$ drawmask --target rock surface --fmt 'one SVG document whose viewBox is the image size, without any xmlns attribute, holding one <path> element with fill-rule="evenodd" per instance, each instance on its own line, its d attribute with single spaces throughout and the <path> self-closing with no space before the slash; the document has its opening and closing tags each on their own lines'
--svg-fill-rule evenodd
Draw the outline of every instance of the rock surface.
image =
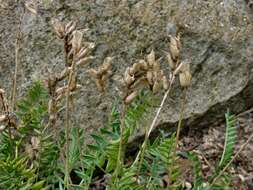
<svg viewBox="0 0 253 190">
<path fill-rule="evenodd" d="M 182 53 L 182 60 L 190 60 L 193 77 L 192 86 L 187 92 L 187 101 L 185 114 L 186 124 L 190 126 L 206 126 L 222 118 L 227 108 L 236 113 L 243 111 L 253 105 L 253 14 L 252 9 L 248 6 L 246 1 L 240 0 L 214 0 L 210 1 L 196 0 L 90 0 L 42 0 L 34 3 L 37 7 L 37 14 L 26 11 L 21 23 L 21 28 L 24 35 L 20 57 L 21 61 L 18 78 L 18 87 L 19 95 L 30 83 L 32 78 L 41 78 L 45 73 L 47 67 L 53 69 L 60 70 L 63 63 L 62 45 L 53 32 L 50 23 L 51 18 L 56 17 L 66 22 L 72 19 L 77 20 L 79 28 L 89 28 L 89 31 L 85 34 L 85 38 L 96 43 L 94 54 L 97 59 L 89 66 L 94 68 L 101 64 L 104 58 L 108 56 L 114 57 L 113 66 L 114 71 L 109 85 L 110 92 L 106 95 L 99 95 L 94 89 L 95 85 L 85 73 L 85 67 L 81 71 L 80 83 L 84 86 L 77 98 L 75 110 L 75 124 L 87 128 L 89 132 L 105 124 L 113 102 L 117 97 L 117 89 L 115 85 L 125 67 L 131 65 L 137 60 L 142 58 L 154 48 L 159 57 L 164 57 L 167 50 L 168 33 L 174 32 L 176 27 L 181 28 L 183 48 Z M 0 11 L 0 85 L 10 90 L 15 62 L 15 41 L 18 21 L 22 10 L 15 0 L 1 1 Z M 182 92 L 177 82 L 160 118 L 158 126 L 167 128 L 179 120 L 180 100 Z M 160 61 L 165 63 L 165 58 Z"/>
</svg>

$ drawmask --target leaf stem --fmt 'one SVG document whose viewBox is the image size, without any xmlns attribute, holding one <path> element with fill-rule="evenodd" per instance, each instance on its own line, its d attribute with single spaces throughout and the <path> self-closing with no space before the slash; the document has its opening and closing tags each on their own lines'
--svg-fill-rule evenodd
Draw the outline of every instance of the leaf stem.
<svg viewBox="0 0 253 190">
<path fill-rule="evenodd" d="M 124 141 L 124 133 L 125 123 L 126 107 L 125 103 L 123 103 L 122 110 L 121 122 L 120 129 L 120 137 L 119 148 L 117 161 L 117 165 L 115 171 L 115 181 L 119 175 L 120 171 L 122 168 L 122 166 L 124 163 L 123 147 Z"/>
</svg>

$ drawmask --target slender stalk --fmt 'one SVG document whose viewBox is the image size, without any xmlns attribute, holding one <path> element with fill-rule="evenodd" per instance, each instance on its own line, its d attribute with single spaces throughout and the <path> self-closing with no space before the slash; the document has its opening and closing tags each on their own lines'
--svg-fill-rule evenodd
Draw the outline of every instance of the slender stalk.
<svg viewBox="0 0 253 190">
<path fill-rule="evenodd" d="M 25 12 L 24 10 L 22 14 L 21 14 L 19 19 L 17 32 L 15 44 L 15 67 L 13 79 L 13 83 L 11 95 L 11 110 L 14 111 L 15 109 L 16 100 L 17 88 L 17 76 L 20 63 L 20 59 L 19 57 L 21 46 L 22 35 L 21 28 L 22 20 Z"/>
<path fill-rule="evenodd" d="M 121 132 L 120 137 L 119 148 L 117 161 L 117 165 L 115 171 L 115 180 L 117 180 L 117 176 L 118 178 L 120 172 L 122 168 L 122 166 L 124 163 L 123 144 L 124 146 L 124 135 L 125 121 L 126 107 L 125 103 L 123 103 L 122 110 L 121 122 L 120 129 L 120 134 Z"/>
<path fill-rule="evenodd" d="M 141 151 L 140 160 L 139 164 L 138 165 L 137 174 L 137 178 L 139 177 L 142 164 L 144 159 L 145 151 Z M 145 136 L 144 140 L 143 149 L 145 150 L 147 145 L 148 139 L 148 135 L 147 137 L 148 133 L 148 129 L 146 126 L 145 132 Z M 154 96 L 152 93 L 151 102 L 151 108 L 154 108 Z"/>
<path fill-rule="evenodd" d="M 152 122 L 147 133 L 147 135 L 146 135 L 140 151 L 139 151 L 133 164 L 133 165 L 137 164 L 141 155 L 143 155 L 146 149 L 147 139 L 148 141 L 149 137 L 155 126 L 161 111 L 170 92 L 175 79 L 175 77 L 173 74 L 171 81 L 170 80 L 170 85 L 168 89 L 165 93 L 160 105 Z"/>
<path fill-rule="evenodd" d="M 175 149 L 179 148 L 178 147 L 179 140 L 180 134 L 182 123 L 183 118 L 184 114 L 186 99 L 186 93 L 187 89 L 185 87 L 183 90 L 183 98 L 182 103 L 181 105 L 180 116 L 177 128 L 176 138 Z"/>
<path fill-rule="evenodd" d="M 253 138 L 253 134 L 251 134 L 251 135 L 243 145 L 242 144 L 240 148 L 235 155 L 227 164 L 219 174 L 216 178 L 213 179 L 215 180 L 213 180 L 208 188 L 209 190 L 214 184 L 224 173 L 232 163 L 244 149 L 250 142 Z"/>
<path fill-rule="evenodd" d="M 70 126 L 70 86 L 74 72 L 73 69 L 74 64 L 72 64 L 72 70 L 70 72 L 69 76 L 67 89 L 66 94 L 66 113 L 65 117 L 66 121 L 65 130 L 66 146 L 66 150 L 65 171 L 65 183 L 67 190 L 69 189 L 69 148 Z"/>
</svg>

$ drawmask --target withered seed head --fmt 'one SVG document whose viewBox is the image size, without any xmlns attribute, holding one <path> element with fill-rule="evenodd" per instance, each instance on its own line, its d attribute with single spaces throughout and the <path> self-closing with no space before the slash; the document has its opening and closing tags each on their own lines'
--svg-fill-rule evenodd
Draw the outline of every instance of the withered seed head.
<svg viewBox="0 0 253 190">
<path fill-rule="evenodd" d="M 4 122 L 7 118 L 5 114 L 4 115 L 0 115 L 0 122 Z"/>
<path fill-rule="evenodd" d="M 166 76 L 163 76 L 162 80 L 163 84 L 163 86 L 164 90 L 168 90 L 169 88 L 169 82 Z"/>
<path fill-rule="evenodd" d="M 76 28 L 76 22 L 72 21 L 70 21 L 65 27 L 65 34 L 67 35 L 72 33 Z"/>
<path fill-rule="evenodd" d="M 4 94 L 6 92 L 2 89 L 0 89 L 0 94 Z"/>
<path fill-rule="evenodd" d="M 75 54 L 77 54 L 80 50 L 82 46 L 82 42 L 83 32 L 79 31 L 80 30 L 75 30 L 73 33 L 72 45 L 72 49 L 73 49 Z"/>
<path fill-rule="evenodd" d="M 189 87 L 190 86 L 192 77 L 189 71 L 185 71 L 187 72 L 183 72 L 179 74 L 179 78 L 181 87 Z"/>
<path fill-rule="evenodd" d="M 88 56 L 90 57 L 85 57 L 81 59 L 78 61 L 77 61 L 76 65 L 79 66 L 83 66 L 89 63 L 90 63 L 90 61 L 94 59 L 94 56 Z"/>
<path fill-rule="evenodd" d="M 179 56 L 180 49 L 179 45 L 178 40 L 176 37 L 170 36 L 170 43 L 169 47 L 172 59 L 175 60 L 177 60 Z"/>
<path fill-rule="evenodd" d="M 0 132 L 5 130 L 6 126 L 4 125 L 0 125 Z"/>
<path fill-rule="evenodd" d="M 125 103 L 128 104 L 129 104 L 137 97 L 138 93 L 138 91 L 135 91 L 131 93 L 125 98 Z"/>
<path fill-rule="evenodd" d="M 150 53 L 150 54 L 147 55 L 147 59 L 149 66 L 153 66 L 153 65 L 155 62 L 155 53 L 153 49 Z"/>
<path fill-rule="evenodd" d="M 190 64 L 185 62 L 181 62 L 174 72 L 175 76 L 176 75 L 179 73 L 188 71 L 189 73 L 190 71 Z"/>
<path fill-rule="evenodd" d="M 170 53 L 167 53 L 167 60 L 169 65 L 171 69 L 175 69 L 176 67 L 176 63 L 172 60 L 171 55 Z"/>
<path fill-rule="evenodd" d="M 64 37 L 65 33 L 64 27 L 62 23 L 57 19 L 52 19 L 52 21 L 51 22 L 55 32 L 56 32 L 57 36 L 61 39 Z"/>
<path fill-rule="evenodd" d="M 153 83 L 153 73 L 150 71 L 148 71 L 147 74 L 147 79 L 149 83 L 149 85 L 151 85 L 152 87 Z"/>
<path fill-rule="evenodd" d="M 160 84 L 159 81 L 155 81 L 152 89 L 152 91 L 155 95 L 158 91 L 159 93 L 160 88 Z"/>
</svg>

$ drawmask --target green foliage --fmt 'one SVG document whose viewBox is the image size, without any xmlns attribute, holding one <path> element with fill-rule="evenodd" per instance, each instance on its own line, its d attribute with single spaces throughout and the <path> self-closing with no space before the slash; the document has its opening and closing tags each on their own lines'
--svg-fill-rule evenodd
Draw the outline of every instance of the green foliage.
<svg viewBox="0 0 253 190">
<path fill-rule="evenodd" d="M 44 120 L 47 113 L 47 92 L 46 90 L 40 81 L 35 81 L 29 89 L 26 95 L 23 99 L 18 102 L 18 115 L 21 121 L 21 125 L 19 127 L 18 131 L 24 136 L 41 129 L 43 126 L 43 120 Z"/>
<path fill-rule="evenodd" d="M 222 171 L 229 163 L 233 157 L 232 158 L 234 148 L 236 141 L 236 134 L 235 119 L 234 115 L 231 115 L 228 111 L 225 115 L 226 121 L 226 128 L 225 141 L 223 153 L 218 165 L 207 183 L 204 183 L 204 181 L 201 172 L 201 166 L 199 161 L 196 155 L 191 153 L 188 157 L 193 161 L 194 165 L 194 171 L 195 175 L 194 184 L 194 190 L 206 190 L 210 189 L 217 190 L 221 190 L 230 189 L 229 185 L 231 177 L 226 173 L 221 173 L 224 171 Z M 213 183 L 213 180 L 218 176 L 220 176 L 218 180 Z"/>
<path fill-rule="evenodd" d="M 58 147 L 54 145 L 53 139 L 51 135 L 46 136 L 43 132 L 44 128 L 44 120 L 46 119 L 47 111 L 47 93 L 41 82 L 34 82 L 23 99 L 19 101 L 17 114 L 19 118 L 20 122 L 16 129 L 12 130 L 11 140 L 7 130 L 0 134 L 0 160 L 1 176 L 0 189 L 35 189 L 43 189 L 43 186 L 49 182 L 45 180 L 50 179 L 51 181 L 52 172 L 55 168 L 55 162 L 58 158 Z M 32 138 L 36 139 L 38 146 L 30 144 Z"/>
<path fill-rule="evenodd" d="M 17 114 L 20 121 L 17 129 L 13 129 L 11 140 L 8 131 L 3 131 L 0 135 L 0 189 L 12 190 L 17 190 L 58 189 L 63 190 L 67 188 L 64 185 L 64 156 L 60 160 L 60 155 L 68 155 L 68 161 L 71 174 L 75 173 L 70 185 L 71 189 L 79 190 L 89 190 L 90 186 L 94 183 L 94 179 L 98 174 L 104 176 L 109 176 L 110 180 L 106 181 L 106 190 L 147 190 L 165 189 L 172 190 L 184 189 L 180 176 L 180 167 L 177 163 L 178 157 L 174 155 L 175 143 L 175 136 L 174 134 L 169 137 L 162 135 L 153 141 L 147 141 L 147 146 L 145 150 L 142 162 L 138 159 L 136 162 L 124 163 L 120 169 L 120 173 L 115 177 L 114 175 L 116 168 L 119 150 L 120 138 L 123 137 L 123 151 L 125 151 L 126 145 L 135 132 L 140 129 L 151 106 L 150 94 L 141 93 L 132 104 L 128 106 L 125 114 L 124 125 L 125 126 L 123 135 L 120 134 L 121 120 L 121 113 L 116 105 L 113 108 L 107 125 L 99 130 L 98 134 L 92 134 L 93 143 L 86 146 L 84 129 L 73 127 L 71 128 L 69 138 L 69 152 L 65 152 L 65 145 L 66 141 L 63 129 L 58 132 L 59 136 L 55 136 L 52 129 L 48 129 L 46 124 L 48 119 L 47 105 L 48 99 L 46 90 L 40 82 L 35 82 L 30 88 L 24 98 L 19 101 Z M 228 164 L 232 157 L 236 137 L 235 120 L 234 116 L 227 113 L 226 118 L 227 125 L 224 151 L 213 175 L 208 182 L 205 182 L 202 176 L 200 163 L 197 156 L 192 153 L 188 154 L 194 165 L 195 176 L 194 181 L 194 190 L 203 190 L 212 189 L 219 190 L 224 189 L 229 189 L 229 182 L 231 177 L 225 173 L 216 183 L 212 184 L 212 180 L 219 175 L 223 168 Z M 162 178 L 166 175 L 170 179 L 167 185 Z M 33 144 L 35 138 L 37 142 L 37 146 Z"/>
<path fill-rule="evenodd" d="M 192 160 L 194 167 L 194 181 L 193 188 L 194 186 L 193 190 L 204 190 L 205 188 L 204 184 L 204 180 L 202 176 L 201 165 L 201 164 L 196 154 L 192 153 L 189 153 L 189 159 Z"/>
<path fill-rule="evenodd" d="M 225 143 L 223 153 L 217 168 L 216 172 L 218 172 L 231 160 L 233 153 L 234 148 L 236 141 L 236 131 L 235 120 L 234 115 L 231 115 L 228 111 L 225 115 L 226 119 L 226 126 Z"/>
<path fill-rule="evenodd" d="M 44 181 L 40 181 L 36 183 L 36 175 L 34 170 L 29 168 L 27 168 L 27 158 L 23 157 L 19 157 L 14 159 L 10 158 L 8 158 L 5 160 L 0 160 L 0 189 L 11 190 L 15 189 L 26 190 L 41 190 L 44 185 Z M 47 189 L 45 188 L 43 188 L 43 189 Z"/>
</svg>

